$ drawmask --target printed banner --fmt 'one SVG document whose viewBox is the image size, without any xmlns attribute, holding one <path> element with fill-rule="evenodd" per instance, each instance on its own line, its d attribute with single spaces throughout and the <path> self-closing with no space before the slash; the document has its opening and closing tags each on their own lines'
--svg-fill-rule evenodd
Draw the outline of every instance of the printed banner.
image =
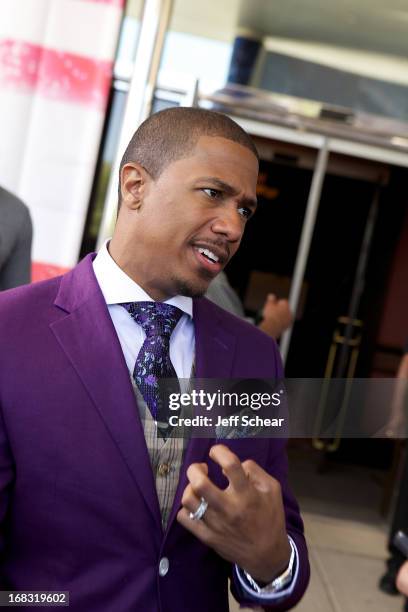
<svg viewBox="0 0 408 612">
<path fill-rule="evenodd" d="M 38 269 L 47 270 L 47 274 L 72 267 L 77 262 L 81 243 L 112 77 L 112 70 L 123 6 L 122 0 L 101 1 L 89 0 L 21 0 L 17 3 L 12 0 L 5 0 L 0 7 L 0 163 L 0 184 L 20 197 L 30 208 L 34 231 L 33 242 L 34 278 L 38 278 Z"/>
</svg>

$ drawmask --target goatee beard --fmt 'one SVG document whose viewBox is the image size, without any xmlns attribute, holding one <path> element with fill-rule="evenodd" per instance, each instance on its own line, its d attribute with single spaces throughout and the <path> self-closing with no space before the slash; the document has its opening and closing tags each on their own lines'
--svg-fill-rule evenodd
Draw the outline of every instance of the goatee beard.
<svg viewBox="0 0 408 612">
<path fill-rule="evenodd" d="M 187 297 L 196 298 L 202 297 L 206 293 L 209 283 L 204 283 L 201 285 L 179 279 L 174 279 L 177 290 L 177 295 L 182 295 Z"/>
</svg>

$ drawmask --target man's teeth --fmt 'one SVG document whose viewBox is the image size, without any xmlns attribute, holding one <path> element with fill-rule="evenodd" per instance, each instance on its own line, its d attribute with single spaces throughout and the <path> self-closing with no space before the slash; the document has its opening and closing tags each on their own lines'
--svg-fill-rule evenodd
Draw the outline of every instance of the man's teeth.
<svg viewBox="0 0 408 612">
<path fill-rule="evenodd" d="M 219 261 L 219 257 L 217 256 L 212 252 L 208 249 L 200 248 L 198 248 L 198 251 L 202 254 L 206 256 L 206 257 L 214 262 L 218 262 Z"/>
</svg>

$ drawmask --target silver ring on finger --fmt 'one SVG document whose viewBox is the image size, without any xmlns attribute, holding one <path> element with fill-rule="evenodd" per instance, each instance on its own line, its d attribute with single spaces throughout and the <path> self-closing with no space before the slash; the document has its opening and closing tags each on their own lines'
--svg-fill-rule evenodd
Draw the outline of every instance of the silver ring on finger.
<svg viewBox="0 0 408 612">
<path fill-rule="evenodd" d="M 195 521 L 200 520 L 202 519 L 208 507 L 208 503 L 202 496 L 201 499 L 200 504 L 195 512 L 190 512 L 189 517 L 190 519 Z"/>
</svg>

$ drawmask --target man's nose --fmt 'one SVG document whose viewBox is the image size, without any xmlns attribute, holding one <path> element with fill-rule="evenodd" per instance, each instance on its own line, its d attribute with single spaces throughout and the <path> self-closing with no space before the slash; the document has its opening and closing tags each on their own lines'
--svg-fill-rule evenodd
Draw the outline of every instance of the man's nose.
<svg viewBox="0 0 408 612">
<path fill-rule="evenodd" d="M 231 242 L 236 242 L 240 240 L 242 236 L 244 228 L 243 220 L 235 206 L 233 207 L 226 207 L 217 211 L 217 216 L 214 220 L 211 227 L 213 232 L 219 234 L 223 234 Z"/>
</svg>

